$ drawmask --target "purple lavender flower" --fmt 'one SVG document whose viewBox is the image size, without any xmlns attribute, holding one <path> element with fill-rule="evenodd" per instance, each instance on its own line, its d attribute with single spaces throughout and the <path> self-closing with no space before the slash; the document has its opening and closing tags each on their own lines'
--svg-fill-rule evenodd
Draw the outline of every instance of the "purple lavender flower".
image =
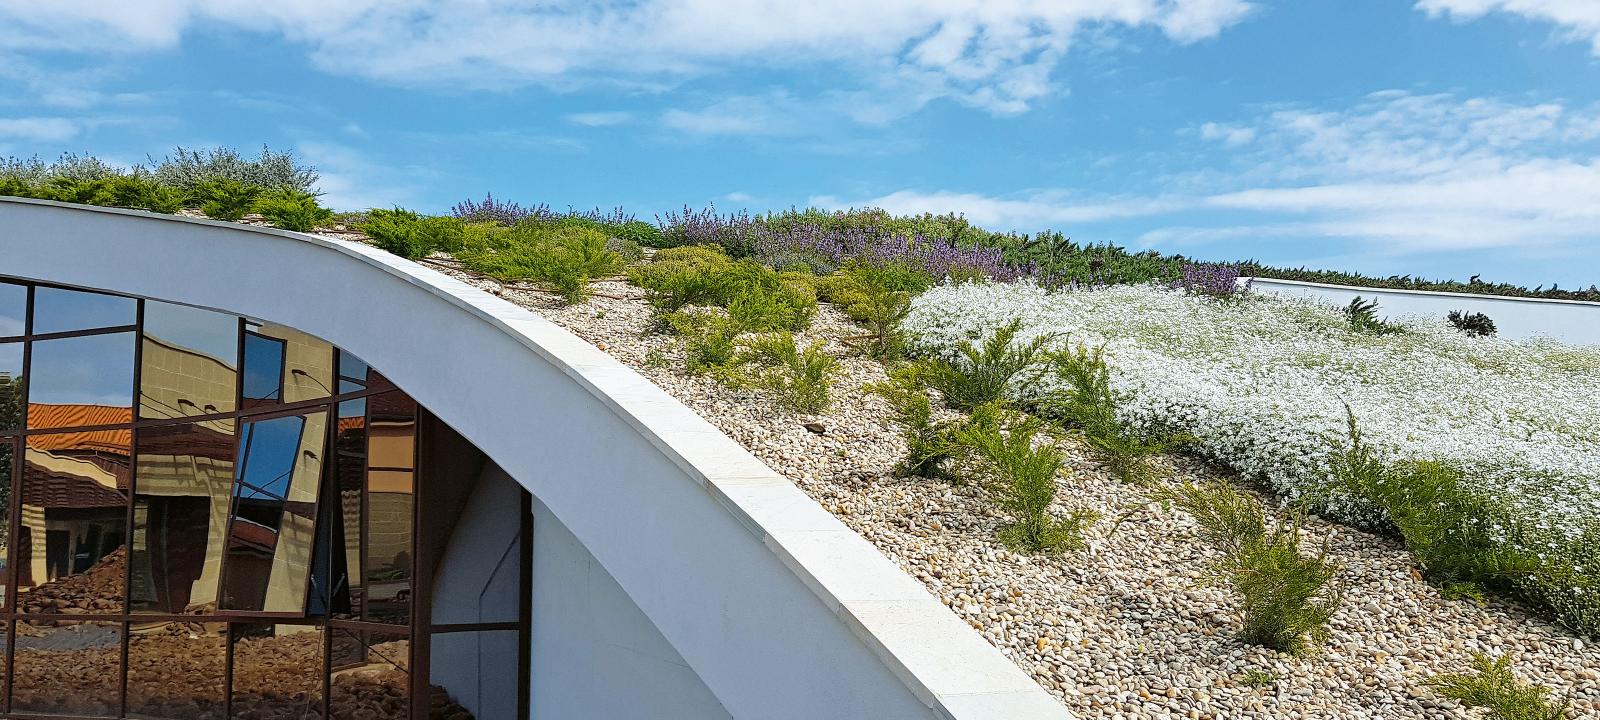
<svg viewBox="0 0 1600 720">
<path fill-rule="evenodd" d="M 546 204 L 540 204 L 531 208 L 525 208 L 517 203 L 498 201 L 492 197 L 492 193 L 487 193 L 483 202 L 475 202 L 469 199 L 455 205 L 452 210 L 452 214 L 455 218 L 469 222 L 495 222 L 509 226 L 530 218 L 545 220 L 553 218 L 554 214 Z"/>
<path fill-rule="evenodd" d="M 1238 281 L 1241 275 L 1239 266 L 1234 264 L 1206 263 L 1202 264 L 1186 263 L 1181 276 L 1170 285 L 1175 290 L 1180 289 L 1192 294 L 1197 294 L 1224 299 L 1229 299 L 1250 291 L 1254 278 L 1249 278 L 1242 286 Z"/>
</svg>

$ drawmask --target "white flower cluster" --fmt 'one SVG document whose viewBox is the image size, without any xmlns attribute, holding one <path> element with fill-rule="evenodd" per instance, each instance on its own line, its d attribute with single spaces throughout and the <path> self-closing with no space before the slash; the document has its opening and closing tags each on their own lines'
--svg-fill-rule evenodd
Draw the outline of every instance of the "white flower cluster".
<svg viewBox="0 0 1600 720">
<path fill-rule="evenodd" d="M 1518 526 L 1516 545 L 1581 561 L 1600 530 L 1600 348 L 1578 348 L 1548 340 L 1520 341 L 1467 337 L 1440 318 L 1405 318 L 1403 333 L 1378 335 L 1353 332 L 1335 307 L 1263 294 L 1225 302 L 1148 285 L 1050 293 L 1032 284 L 965 284 L 938 287 L 917 298 L 904 324 L 918 352 L 949 356 L 958 342 L 979 339 L 1017 317 L 1025 324 L 1018 341 L 1053 332 L 1067 332 L 1065 342 L 1104 346 L 1115 389 L 1126 396 L 1125 420 L 1143 426 L 1162 426 L 1194 435 L 1200 450 L 1291 497 L 1326 486 L 1330 453 L 1346 436 L 1345 402 L 1351 407 L 1368 442 L 1387 461 L 1432 459 L 1461 468 L 1476 487 L 1510 511 Z M 1017 387 L 1014 391 L 1023 398 L 1041 388 Z"/>
</svg>

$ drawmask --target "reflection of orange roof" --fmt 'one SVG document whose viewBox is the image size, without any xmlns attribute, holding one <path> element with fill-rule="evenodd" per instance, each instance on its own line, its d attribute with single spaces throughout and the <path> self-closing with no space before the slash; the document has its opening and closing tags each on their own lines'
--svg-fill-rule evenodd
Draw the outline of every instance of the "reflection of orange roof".
<svg viewBox="0 0 1600 720">
<path fill-rule="evenodd" d="M 350 417 L 340 417 L 337 422 L 337 432 L 342 433 L 352 430 L 364 428 L 365 424 L 365 416 L 352 416 Z"/>
<path fill-rule="evenodd" d="M 111 406 L 80 404 L 48 404 L 30 403 L 28 407 L 28 425 L 33 428 L 61 428 L 132 423 L 132 408 L 125 406 Z"/>
</svg>

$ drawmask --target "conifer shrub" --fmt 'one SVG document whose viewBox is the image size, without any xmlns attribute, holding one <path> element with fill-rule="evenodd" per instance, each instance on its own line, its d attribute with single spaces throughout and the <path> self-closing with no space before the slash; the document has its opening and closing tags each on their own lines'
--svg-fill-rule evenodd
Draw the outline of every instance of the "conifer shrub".
<svg viewBox="0 0 1600 720">
<path fill-rule="evenodd" d="M 279 188 L 264 192 L 257 202 L 255 210 L 274 227 L 291 231 L 308 232 L 332 220 L 333 215 L 332 211 L 319 205 L 315 196 L 304 191 L 287 188 Z"/>
<path fill-rule="evenodd" d="M 694 374 L 715 373 L 726 378 L 735 370 L 740 329 L 726 314 L 714 310 L 700 309 L 686 309 L 664 314 L 663 320 L 670 330 L 684 341 L 686 370 Z"/>
<path fill-rule="evenodd" d="M 397 207 L 392 209 L 372 209 L 357 227 L 374 241 L 377 246 L 384 250 L 408 259 L 418 259 L 437 251 L 454 253 L 464 251 L 466 244 L 466 223 L 449 216 L 427 216 Z"/>
<path fill-rule="evenodd" d="M 1480 312 L 1469 312 L 1461 310 L 1451 310 L 1446 317 L 1447 321 L 1459 330 L 1470 337 L 1491 337 L 1497 334 L 1497 328 L 1493 321 L 1487 314 Z"/>
<path fill-rule="evenodd" d="M 684 246 L 659 251 L 652 262 L 632 267 L 628 277 L 635 284 L 648 290 L 651 301 L 660 312 L 671 313 L 689 305 L 724 306 L 745 333 L 780 330 L 797 331 L 807 327 L 815 310 L 816 299 L 807 282 L 798 281 L 752 261 L 734 261 L 715 248 L 707 246 Z"/>
<path fill-rule="evenodd" d="M 227 177 L 216 177 L 200 181 L 190 192 L 189 203 L 199 208 L 207 217 L 218 220 L 237 222 L 254 209 L 257 200 L 265 190 L 261 186 L 248 184 Z"/>
<path fill-rule="evenodd" d="M 620 255 L 606 248 L 607 238 L 603 233 L 583 227 L 523 223 L 503 232 L 480 228 L 473 231 L 470 244 L 466 231 L 462 230 L 458 241 L 461 245 L 455 256 L 469 269 L 505 281 L 530 281 L 558 295 L 568 304 L 580 303 L 588 298 L 590 279 L 614 275 L 622 269 L 624 262 Z M 453 218 L 440 218 L 458 224 Z"/>
<path fill-rule="evenodd" d="M 815 414 L 826 410 L 831 402 L 831 387 L 839 371 L 838 362 L 826 353 L 820 341 L 801 349 L 790 332 L 774 332 L 756 336 L 745 343 L 735 363 L 753 365 L 758 369 L 754 374 L 755 383 L 773 393 L 781 405 L 798 413 Z"/>
<path fill-rule="evenodd" d="M 947 406 L 957 410 L 970 411 L 981 405 L 1004 399 L 1007 388 L 1019 375 L 1036 368 L 1045 355 L 1047 344 L 1059 335 L 1053 334 L 1040 335 L 1027 343 L 1015 343 L 1022 326 L 1022 321 L 1018 318 L 995 330 L 978 348 L 969 341 L 962 341 L 955 349 L 959 359 L 953 361 L 942 358 L 927 358 L 916 362 L 918 376 L 927 384 L 940 392 Z"/>
<path fill-rule="evenodd" d="M 1378 317 L 1377 312 L 1379 305 L 1376 300 L 1365 300 L 1360 296 L 1356 296 L 1343 310 L 1347 322 L 1351 330 L 1361 333 L 1380 335 L 1397 333 L 1402 331 L 1401 327 Z"/>
<path fill-rule="evenodd" d="M 1494 658 L 1482 653 L 1474 653 L 1469 672 L 1442 675 L 1429 681 L 1427 685 L 1440 695 L 1469 707 L 1486 709 L 1489 720 L 1565 720 L 1571 698 L 1565 698 L 1557 704 L 1550 697 L 1550 689 L 1522 682 L 1511 672 L 1511 656 L 1504 655 Z"/>
<path fill-rule="evenodd" d="M 1121 420 L 1117 412 L 1120 400 L 1111 388 L 1110 370 L 1105 361 L 1103 350 L 1081 345 L 1049 352 L 1047 356 L 1050 370 L 1059 381 L 1050 386 L 1057 389 L 1044 392 L 1030 404 L 1038 413 L 1066 422 L 1077 430 L 1083 440 L 1113 475 L 1124 482 L 1146 484 L 1159 479 L 1161 474 L 1153 459 L 1183 441 L 1182 436 L 1174 433 L 1144 431 Z"/>
<path fill-rule="evenodd" d="M 1003 403 L 991 402 L 979 406 L 955 434 L 955 439 L 971 456 L 973 466 L 983 487 L 1010 520 L 1000 531 L 1001 542 L 1020 551 L 1039 553 L 1056 553 L 1084 548 L 1083 531 L 1100 517 L 1092 510 L 1076 510 L 1063 517 L 1055 514 L 1051 508 L 1058 491 L 1056 479 L 1063 466 L 1063 455 L 1044 435 L 1047 426 L 1030 416 L 1007 409 Z"/>
<path fill-rule="evenodd" d="M 890 406 L 894 421 L 902 430 L 902 437 L 907 447 L 907 455 L 893 467 L 895 477 L 922 477 L 932 479 L 956 479 L 947 473 L 943 466 L 954 455 L 956 442 L 954 434 L 959 424 L 952 420 L 935 420 L 932 402 L 924 385 L 916 375 L 916 368 L 911 365 L 903 365 L 890 370 L 888 380 L 868 386 L 868 390 L 882 397 Z"/>
</svg>

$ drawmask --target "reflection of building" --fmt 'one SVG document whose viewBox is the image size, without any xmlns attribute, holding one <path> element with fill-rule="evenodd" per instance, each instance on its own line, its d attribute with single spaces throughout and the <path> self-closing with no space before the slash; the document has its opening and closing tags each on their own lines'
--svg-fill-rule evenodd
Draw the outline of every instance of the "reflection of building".
<svg viewBox="0 0 1600 720">
<path fill-rule="evenodd" d="M 126 525 L 126 500 L 130 477 L 129 450 L 132 431 L 125 429 L 103 429 L 30 436 L 26 447 L 20 503 L 23 532 L 17 537 L 17 584 L 23 588 L 86 572 L 121 546 Z M 51 427 L 100 426 L 129 422 L 131 415 L 127 408 L 80 405 L 35 405 L 28 406 L 28 415 Z"/>
</svg>

